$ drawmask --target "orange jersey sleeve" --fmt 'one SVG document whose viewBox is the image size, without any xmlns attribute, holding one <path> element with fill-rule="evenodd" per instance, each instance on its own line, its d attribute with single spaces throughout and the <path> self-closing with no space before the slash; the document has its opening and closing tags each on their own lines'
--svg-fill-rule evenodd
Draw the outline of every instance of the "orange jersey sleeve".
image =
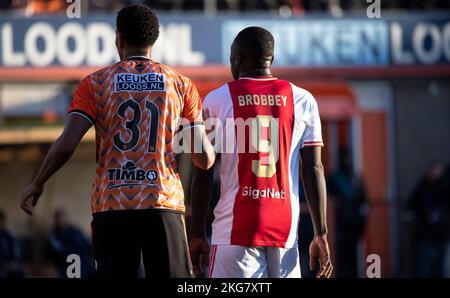
<svg viewBox="0 0 450 298">
<path fill-rule="evenodd" d="M 78 86 L 74 92 L 72 101 L 69 108 L 68 113 L 77 113 L 82 115 L 88 119 L 93 125 L 96 119 L 97 113 L 96 102 L 94 96 L 94 90 L 89 76 L 83 79 Z"/>
<path fill-rule="evenodd" d="M 189 79 L 186 87 L 186 91 L 184 97 L 184 105 L 182 113 L 182 117 L 186 119 L 190 122 L 203 122 L 202 111 L 202 100 L 193 82 Z"/>
</svg>

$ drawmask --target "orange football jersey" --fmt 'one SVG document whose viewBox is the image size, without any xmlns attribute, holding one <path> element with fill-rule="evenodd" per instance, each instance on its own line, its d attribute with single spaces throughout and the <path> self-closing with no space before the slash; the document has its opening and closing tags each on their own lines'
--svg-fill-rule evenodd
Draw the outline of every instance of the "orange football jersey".
<svg viewBox="0 0 450 298">
<path fill-rule="evenodd" d="M 142 57 L 133 57 L 91 74 L 82 80 L 75 92 L 68 113 L 77 113 L 84 116 L 95 125 L 96 135 L 96 149 L 97 163 L 92 191 L 92 213 L 115 210 L 161 208 L 184 211 L 184 195 L 177 167 L 176 155 L 174 149 L 175 136 L 180 124 L 180 118 L 184 118 L 191 123 L 202 122 L 201 110 L 202 104 L 199 94 L 191 80 L 179 74 L 169 67 Z"/>
</svg>

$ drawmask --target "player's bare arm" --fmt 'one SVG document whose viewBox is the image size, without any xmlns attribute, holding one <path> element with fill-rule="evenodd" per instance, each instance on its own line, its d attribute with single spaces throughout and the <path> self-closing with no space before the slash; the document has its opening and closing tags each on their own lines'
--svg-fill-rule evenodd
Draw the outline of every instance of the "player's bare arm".
<svg viewBox="0 0 450 298">
<path fill-rule="evenodd" d="M 209 266 L 209 244 L 206 238 L 205 229 L 209 203 L 212 193 L 214 170 L 214 166 L 207 170 L 202 170 L 198 168 L 194 168 L 192 180 L 191 194 L 192 212 L 192 226 L 191 235 L 192 237 L 189 246 L 190 254 L 195 274 L 202 273 L 205 267 Z"/>
<path fill-rule="evenodd" d="M 186 138 L 190 143 L 189 145 L 190 147 L 192 159 L 195 166 L 201 169 L 207 170 L 207 169 L 211 168 L 214 163 L 215 159 L 215 154 L 214 149 L 206 134 L 206 130 L 204 125 L 195 125 L 190 128 L 190 134 L 191 138 Z"/>
<path fill-rule="evenodd" d="M 21 201 L 20 206 L 28 215 L 33 215 L 34 209 L 44 189 L 44 186 L 48 179 L 66 163 L 72 155 L 82 138 L 91 126 L 91 122 L 81 115 L 75 114 L 69 114 L 65 127 L 61 135 L 50 148 L 37 174 L 32 183 L 27 186 L 23 191 L 21 195 Z"/>
<path fill-rule="evenodd" d="M 323 166 L 321 160 L 321 147 L 306 147 L 301 150 L 301 174 L 304 186 L 306 196 L 314 228 L 314 238 L 309 248 L 310 258 L 310 269 L 313 270 L 318 260 L 320 268 L 317 276 L 319 278 L 330 278 L 333 268 L 331 261 L 329 248 L 327 240 L 326 204 L 326 187 Z"/>
<path fill-rule="evenodd" d="M 216 158 L 213 146 L 208 139 L 208 143 L 212 146 L 207 148 L 209 148 L 214 156 L 213 164 L 209 169 L 205 170 L 194 166 L 191 184 L 192 184 L 190 196 L 191 200 L 192 208 L 191 240 L 189 244 L 190 257 L 193 265 L 194 273 L 197 275 L 203 272 L 205 267 L 209 266 L 209 257 L 210 245 L 206 238 L 206 220 L 208 212 L 209 202 L 212 195 L 214 172 L 214 163 Z M 203 119 L 206 120 L 210 118 L 209 110 L 203 108 Z M 211 130 L 205 130 L 206 134 L 210 134 Z"/>
</svg>

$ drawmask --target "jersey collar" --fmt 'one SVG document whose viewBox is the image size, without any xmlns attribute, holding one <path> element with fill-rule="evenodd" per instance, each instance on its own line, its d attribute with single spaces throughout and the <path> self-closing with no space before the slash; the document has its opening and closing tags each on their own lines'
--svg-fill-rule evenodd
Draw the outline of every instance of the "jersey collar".
<svg viewBox="0 0 450 298">
<path fill-rule="evenodd" d="M 124 59 L 125 60 L 152 60 L 149 57 L 145 56 L 137 55 L 133 55 L 135 56 L 130 56 Z"/>
<path fill-rule="evenodd" d="M 245 79 L 249 80 L 266 81 L 277 80 L 277 78 L 272 76 L 243 76 L 238 78 L 240 79 L 238 80 Z"/>
</svg>

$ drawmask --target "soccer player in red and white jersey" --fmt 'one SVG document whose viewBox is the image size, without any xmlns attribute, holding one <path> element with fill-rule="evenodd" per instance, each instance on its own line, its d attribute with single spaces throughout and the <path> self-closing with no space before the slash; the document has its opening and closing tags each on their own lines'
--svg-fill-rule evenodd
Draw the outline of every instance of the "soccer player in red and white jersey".
<svg viewBox="0 0 450 298">
<path fill-rule="evenodd" d="M 142 256 L 146 277 L 193 277 L 192 267 L 189 256 L 184 220 L 184 197 L 176 160 L 177 131 L 182 117 L 186 122 L 182 134 L 191 133 L 185 139 L 191 149 L 193 163 L 200 168 L 208 169 L 214 163 L 214 153 L 203 126 L 201 98 L 191 80 L 170 68 L 151 59 L 151 50 L 159 34 L 159 23 L 157 17 L 150 8 L 142 5 L 131 5 L 120 10 L 117 16 L 116 44 L 121 61 L 90 74 L 82 80 L 74 94 L 63 133 L 52 146 L 34 180 L 22 193 L 21 208 L 30 215 L 43 192 L 46 181 L 67 162 L 85 133 L 94 125 L 96 133 L 96 153 L 97 161 L 92 190 L 92 236 L 98 277 L 136 277 Z"/>
<path fill-rule="evenodd" d="M 299 186 L 301 174 L 314 227 L 315 236 L 310 246 L 310 267 L 312 271 L 318 259 L 320 267 L 317 277 L 331 277 L 332 267 L 327 239 L 326 210 L 326 189 L 321 157 L 322 137 L 318 106 L 313 96 L 307 91 L 289 82 L 275 78 L 271 73 L 271 66 L 274 56 L 274 39 L 270 32 L 260 27 L 248 27 L 239 33 L 232 44 L 230 62 L 234 80 L 211 92 L 204 100 L 203 108 L 210 121 L 214 119 L 216 150 L 221 150 L 220 175 L 221 191 L 220 198 L 214 210 L 215 219 L 212 225 L 212 243 L 209 262 L 207 256 L 209 252 L 208 243 L 205 237 L 205 216 L 210 190 L 205 192 L 205 186 L 212 186 L 213 171 L 197 171 L 194 177 L 192 197 L 193 207 L 193 237 L 189 246 L 195 271 L 199 272 L 209 263 L 209 276 L 231 278 L 258 277 L 300 277 L 299 257 L 297 243 L 297 232 L 299 220 Z"/>
</svg>

